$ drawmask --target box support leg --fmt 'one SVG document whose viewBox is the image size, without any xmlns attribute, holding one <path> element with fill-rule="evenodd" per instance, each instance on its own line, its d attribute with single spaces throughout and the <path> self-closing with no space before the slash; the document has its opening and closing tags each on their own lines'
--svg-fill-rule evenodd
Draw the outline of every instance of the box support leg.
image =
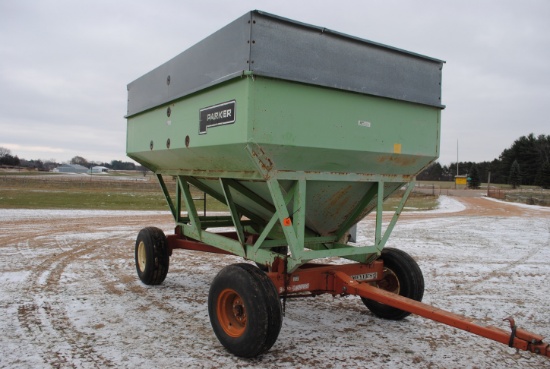
<svg viewBox="0 0 550 369">
<path fill-rule="evenodd" d="M 230 211 L 230 215 L 233 221 L 237 234 L 239 242 L 243 245 L 245 244 L 245 238 L 242 224 L 240 219 L 241 217 L 234 202 L 233 203 L 233 198 L 228 183 L 221 177 L 219 180 L 222 187 L 226 202 L 228 206 Z"/>
<path fill-rule="evenodd" d="M 379 182 L 378 185 L 379 190 L 378 191 L 377 205 L 376 216 L 376 227 L 375 244 L 378 250 L 381 251 L 385 245 L 394 228 L 397 221 L 402 212 L 406 202 L 410 194 L 415 186 L 415 182 L 413 181 L 407 185 L 407 188 L 393 216 L 385 230 L 382 236 L 382 224 L 384 188 L 384 182 Z"/>
</svg>

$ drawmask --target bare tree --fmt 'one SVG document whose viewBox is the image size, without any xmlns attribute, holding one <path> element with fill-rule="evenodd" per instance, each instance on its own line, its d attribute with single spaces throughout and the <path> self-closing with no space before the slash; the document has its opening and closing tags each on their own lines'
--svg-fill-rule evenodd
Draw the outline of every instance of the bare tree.
<svg viewBox="0 0 550 369">
<path fill-rule="evenodd" d="M 0 147 L 0 158 L 8 155 L 11 155 L 11 150 L 7 148 L 3 147 Z"/>
<path fill-rule="evenodd" d="M 76 164 L 81 165 L 87 167 L 89 167 L 89 162 L 84 158 L 80 156 L 76 156 L 72 158 L 70 162 L 72 164 Z"/>
</svg>

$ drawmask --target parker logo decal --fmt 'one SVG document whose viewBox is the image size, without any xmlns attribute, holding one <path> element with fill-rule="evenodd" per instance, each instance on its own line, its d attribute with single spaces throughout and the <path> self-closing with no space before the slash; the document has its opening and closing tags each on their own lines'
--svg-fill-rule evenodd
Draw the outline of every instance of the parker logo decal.
<svg viewBox="0 0 550 369">
<path fill-rule="evenodd" d="M 199 115 L 199 134 L 207 134 L 207 128 L 212 127 L 223 125 L 231 124 L 235 122 L 236 116 L 236 100 L 231 101 L 222 103 L 201 109 L 200 108 Z"/>
</svg>

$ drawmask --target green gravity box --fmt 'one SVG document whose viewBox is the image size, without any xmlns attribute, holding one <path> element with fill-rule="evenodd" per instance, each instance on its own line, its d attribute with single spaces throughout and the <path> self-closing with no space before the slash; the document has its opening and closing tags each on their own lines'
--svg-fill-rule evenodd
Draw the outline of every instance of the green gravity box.
<svg viewBox="0 0 550 369">
<path fill-rule="evenodd" d="M 258 234 L 270 228 L 264 237 L 273 240 L 277 231 L 287 236 L 286 242 L 297 256 L 308 244 L 307 237 L 323 237 L 312 250 L 345 248 L 337 245 L 336 239 L 375 208 L 394 191 L 414 180 L 415 175 L 439 157 L 442 61 L 377 43 L 253 10 L 128 85 L 127 155 L 155 172 L 160 179 L 177 224 L 186 225 L 195 223 L 195 228 L 183 229 L 187 236 L 203 241 L 201 231 L 196 226 L 202 220 L 201 229 L 216 225 L 212 218 L 181 218 L 180 199 L 171 200 L 161 176 L 170 176 L 195 186 L 227 204 L 232 214 L 232 221 L 242 235 L 247 229 Z M 294 230 L 286 231 L 283 221 L 287 218 L 293 220 Z M 260 249 L 271 249 L 277 242 L 261 244 Z M 328 255 L 345 256 L 345 252 L 341 251 Z M 381 237 L 377 237 L 376 246 L 380 247 Z"/>
</svg>

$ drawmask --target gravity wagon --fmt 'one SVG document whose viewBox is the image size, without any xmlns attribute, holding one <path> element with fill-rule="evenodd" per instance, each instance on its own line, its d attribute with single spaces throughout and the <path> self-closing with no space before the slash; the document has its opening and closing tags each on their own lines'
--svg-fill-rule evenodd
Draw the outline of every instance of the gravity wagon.
<svg viewBox="0 0 550 369">
<path fill-rule="evenodd" d="M 175 233 L 167 236 L 154 226 L 142 229 L 136 239 L 135 256 L 137 273 L 143 284 L 160 285 L 168 273 L 170 255 L 176 249 L 235 255 L 252 262 L 226 266 L 214 279 L 209 290 L 208 309 L 213 330 L 221 343 L 235 355 L 252 358 L 268 350 L 277 339 L 282 323 L 282 299 L 323 294 L 360 296 L 367 308 L 381 318 L 400 320 L 412 312 L 526 350 L 548 355 L 550 351 L 540 337 L 513 326 L 512 332 L 474 324 L 470 320 L 421 303 L 425 282 L 417 263 L 404 251 L 384 247 L 414 185 L 415 175 L 439 157 L 442 61 L 347 35 L 253 10 L 128 85 L 127 155 L 155 172 L 175 222 Z M 369 245 L 347 244 L 348 230 L 373 211 L 377 216 Z M 191 187 L 205 193 L 227 206 L 226 215 L 198 213 Z M 382 227 L 382 206 L 387 196 L 404 188 L 402 199 L 387 227 Z M 345 258 L 348 263 L 322 264 L 318 259 Z"/>
</svg>

